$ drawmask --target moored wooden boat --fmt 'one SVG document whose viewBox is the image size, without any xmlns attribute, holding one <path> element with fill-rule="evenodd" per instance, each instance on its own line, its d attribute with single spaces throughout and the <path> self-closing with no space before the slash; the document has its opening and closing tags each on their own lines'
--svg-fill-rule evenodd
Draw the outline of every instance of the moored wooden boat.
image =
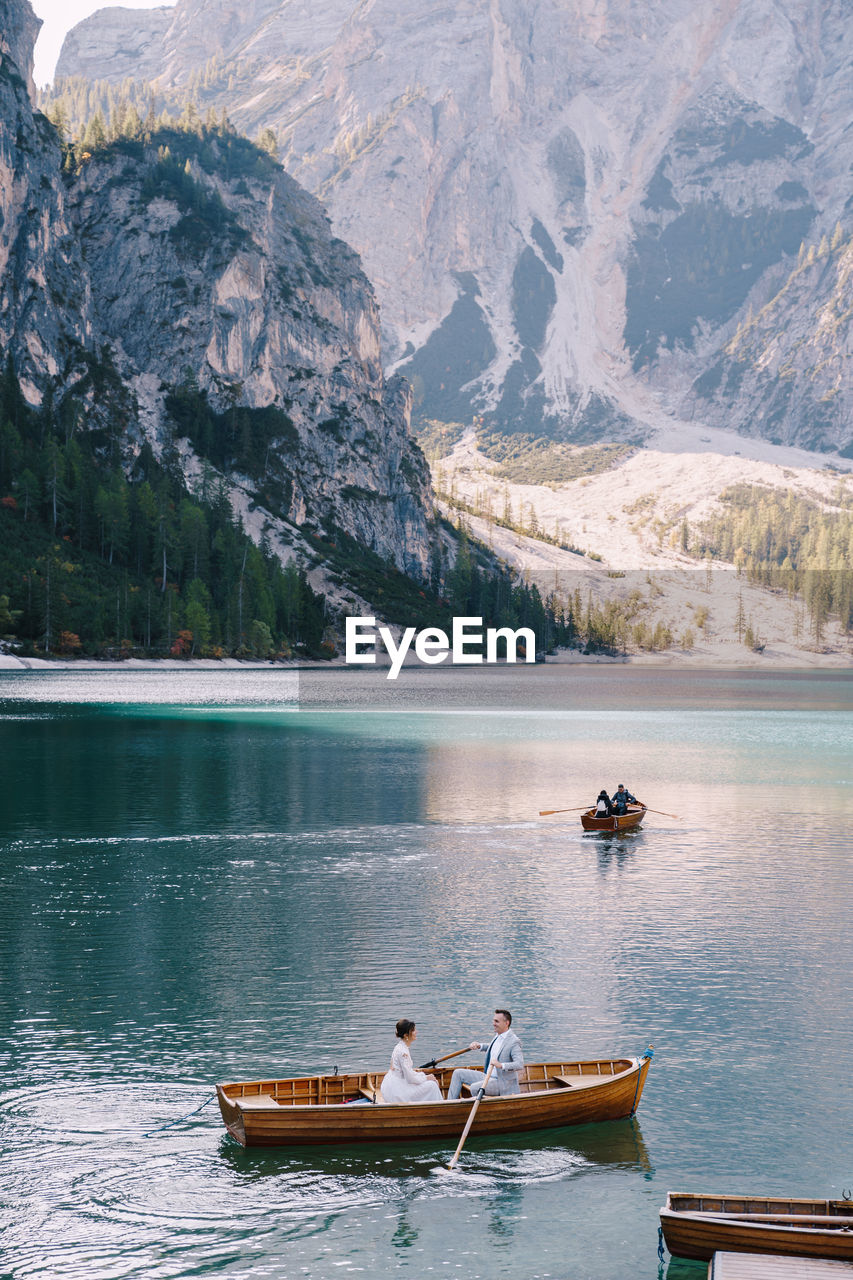
<svg viewBox="0 0 853 1280">
<path fill-rule="evenodd" d="M 215 1088 L 226 1130 L 244 1146 L 341 1144 L 368 1142 L 458 1139 L 474 1101 L 468 1096 L 456 1101 L 390 1105 L 383 1102 L 379 1088 L 384 1072 L 365 1072 L 219 1084 Z M 520 1094 L 483 1098 L 472 1125 L 471 1136 L 518 1132 L 625 1118 L 633 1114 L 640 1100 L 652 1057 L 650 1051 L 645 1057 L 529 1063 L 520 1075 Z M 432 1072 L 446 1098 L 453 1068 L 439 1068 Z"/>
<path fill-rule="evenodd" d="M 597 817 L 593 807 L 581 814 L 581 822 L 584 830 L 588 832 L 620 832 L 634 829 L 639 827 L 647 811 L 646 806 L 639 804 L 629 804 L 627 812 L 623 815 L 613 814 L 609 816 Z"/>
<path fill-rule="evenodd" d="M 709 1261 L 715 1252 L 759 1253 L 853 1261 L 853 1201 L 699 1195 L 684 1193 L 668 1193 L 666 1205 L 659 1212 L 665 1244 L 673 1256 Z"/>
</svg>

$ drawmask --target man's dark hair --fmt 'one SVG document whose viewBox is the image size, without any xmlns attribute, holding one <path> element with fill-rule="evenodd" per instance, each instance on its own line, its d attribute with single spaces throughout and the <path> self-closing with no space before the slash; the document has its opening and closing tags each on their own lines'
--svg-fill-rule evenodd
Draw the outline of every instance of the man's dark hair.
<svg viewBox="0 0 853 1280">
<path fill-rule="evenodd" d="M 508 1010 L 504 1009 L 496 1009 L 495 1013 L 503 1016 L 506 1020 L 510 1026 L 512 1022 L 512 1015 Z"/>
</svg>

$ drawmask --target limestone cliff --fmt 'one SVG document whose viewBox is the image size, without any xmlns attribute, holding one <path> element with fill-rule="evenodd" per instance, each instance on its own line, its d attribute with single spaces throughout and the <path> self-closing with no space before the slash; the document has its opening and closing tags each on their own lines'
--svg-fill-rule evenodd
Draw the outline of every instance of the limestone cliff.
<svg viewBox="0 0 853 1280">
<path fill-rule="evenodd" d="M 147 438 L 159 453 L 171 436 L 186 437 L 199 459 L 206 458 L 275 515 L 297 526 L 342 530 L 418 578 L 428 569 L 431 508 L 427 466 L 409 434 L 410 394 L 398 378 L 386 383 L 380 360 L 379 314 L 373 292 L 353 251 L 332 235 L 322 207 L 270 158 L 225 126 L 153 133 L 146 129 L 65 160 L 54 127 L 30 106 L 26 83 L 35 24 L 28 3 L 2 0 L 4 44 L 0 69 L 0 348 L 12 355 L 25 396 L 34 405 L 48 400 L 78 425 L 109 425 L 131 453 Z"/>
<path fill-rule="evenodd" d="M 486 411 L 503 427 L 526 427 L 576 439 L 642 431 L 686 404 L 699 413 L 695 381 L 720 363 L 737 328 L 775 296 L 795 265 L 801 241 L 816 245 L 840 223 L 849 237 L 853 31 L 843 0 L 728 0 L 699 7 L 688 0 L 463 0 L 451 6 L 403 0 L 254 0 L 178 0 L 174 10 L 92 16 L 68 38 L 58 72 L 118 81 L 132 70 L 126 49 L 142 50 L 135 75 L 153 80 L 161 93 L 223 107 L 248 133 L 274 126 L 286 166 L 327 204 L 336 230 L 360 251 L 382 302 L 387 362 L 411 375 L 424 412 L 455 419 Z M 815 430 L 805 396 L 792 395 L 776 423 L 741 414 L 741 428 L 832 450 L 850 442 L 851 405 L 842 390 Z M 849 359 L 842 342 L 832 359 Z M 792 311 L 783 327 L 800 324 Z"/>
<path fill-rule="evenodd" d="M 428 480 L 425 462 L 409 437 L 409 391 L 396 380 L 386 384 L 380 363 L 379 320 L 375 300 L 355 254 L 330 232 L 327 219 L 315 201 L 267 157 L 239 139 L 168 131 L 155 134 L 151 143 L 131 142 L 109 147 L 86 162 L 70 188 L 69 203 L 91 281 L 99 330 L 114 337 L 121 367 L 137 375 L 137 387 L 155 421 L 171 415 L 180 430 L 196 420 L 192 443 L 226 470 L 247 476 L 292 523 L 320 528 L 332 522 L 417 575 L 426 568 Z"/>
<path fill-rule="evenodd" d="M 91 298 L 77 239 L 68 217 L 66 191 L 60 175 L 61 149 L 55 130 L 31 105 L 33 43 L 40 25 L 26 0 L 2 0 L 0 31 L 0 351 L 13 353 L 23 390 L 33 402 L 40 402 L 47 384 L 73 371 L 82 377 L 81 357 L 92 340 Z"/>
<path fill-rule="evenodd" d="M 833 440 L 844 457 L 853 457 L 851 410 L 853 399 L 853 346 L 850 326 L 853 319 L 853 240 L 842 235 L 840 223 L 836 232 L 803 250 L 795 267 L 766 304 L 744 318 L 714 363 L 698 377 L 685 404 L 689 412 L 714 425 L 763 436 L 780 444 L 791 421 L 800 423 L 799 440 L 805 448 L 820 449 Z"/>
<path fill-rule="evenodd" d="M 26 0 L 5 0 L 3 16 L 4 20 L 0 28 L 0 53 L 11 61 L 19 78 L 23 79 L 26 88 L 30 97 L 34 96 L 35 88 L 33 81 L 33 51 L 36 39 L 42 24 Z"/>
</svg>

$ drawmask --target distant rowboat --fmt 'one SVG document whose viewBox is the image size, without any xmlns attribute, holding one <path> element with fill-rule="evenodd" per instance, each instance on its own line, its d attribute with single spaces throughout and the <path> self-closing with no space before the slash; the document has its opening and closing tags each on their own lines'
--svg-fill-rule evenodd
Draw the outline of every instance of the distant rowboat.
<svg viewBox="0 0 853 1280">
<path fill-rule="evenodd" d="M 379 1089 L 383 1072 L 341 1074 L 220 1084 L 215 1087 L 226 1130 L 244 1146 L 276 1145 L 291 1146 L 420 1140 L 457 1140 L 473 1105 L 472 1099 L 391 1105 L 384 1103 Z M 471 1132 L 473 1137 L 627 1118 L 634 1113 L 641 1097 L 651 1059 L 651 1050 L 645 1057 L 528 1064 L 520 1075 L 520 1094 L 482 1098 Z M 446 1097 L 453 1068 L 439 1068 L 432 1072 Z"/>
<path fill-rule="evenodd" d="M 708 1261 L 716 1252 L 755 1253 L 853 1261 L 853 1200 L 820 1200 L 700 1195 L 669 1192 L 666 1204 L 659 1212 L 665 1244 L 673 1256 Z"/>
<path fill-rule="evenodd" d="M 620 832 L 638 828 L 647 810 L 646 806 L 641 804 L 629 804 L 626 814 L 597 817 L 594 807 L 581 813 L 581 822 L 584 830 L 588 832 Z"/>
</svg>

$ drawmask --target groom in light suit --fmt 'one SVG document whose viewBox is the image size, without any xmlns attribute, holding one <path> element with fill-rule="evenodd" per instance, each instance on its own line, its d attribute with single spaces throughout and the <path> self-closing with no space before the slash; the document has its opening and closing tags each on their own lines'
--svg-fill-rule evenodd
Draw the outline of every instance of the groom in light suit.
<svg viewBox="0 0 853 1280">
<path fill-rule="evenodd" d="M 484 1072 L 467 1069 L 454 1069 L 447 1097 L 449 1101 L 460 1099 L 462 1084 L 470 1084 L 472 1095 L 476 1093 L 493 1061 L 496 1066 L 487 1082 L 485 1091 L 487 1095 L 501 1095 L 516 1094 L 520 1092 L 518 1074 L 525 1067 L 519 1038 L 511 1029 L 512 1016 L 506 1009 L 496 1009 L 493 1020 L 494 1036 L 491 1042 L 473 1042 L 468 1046 L 472 1050 L 486 1050 Z"/>
</svg>

